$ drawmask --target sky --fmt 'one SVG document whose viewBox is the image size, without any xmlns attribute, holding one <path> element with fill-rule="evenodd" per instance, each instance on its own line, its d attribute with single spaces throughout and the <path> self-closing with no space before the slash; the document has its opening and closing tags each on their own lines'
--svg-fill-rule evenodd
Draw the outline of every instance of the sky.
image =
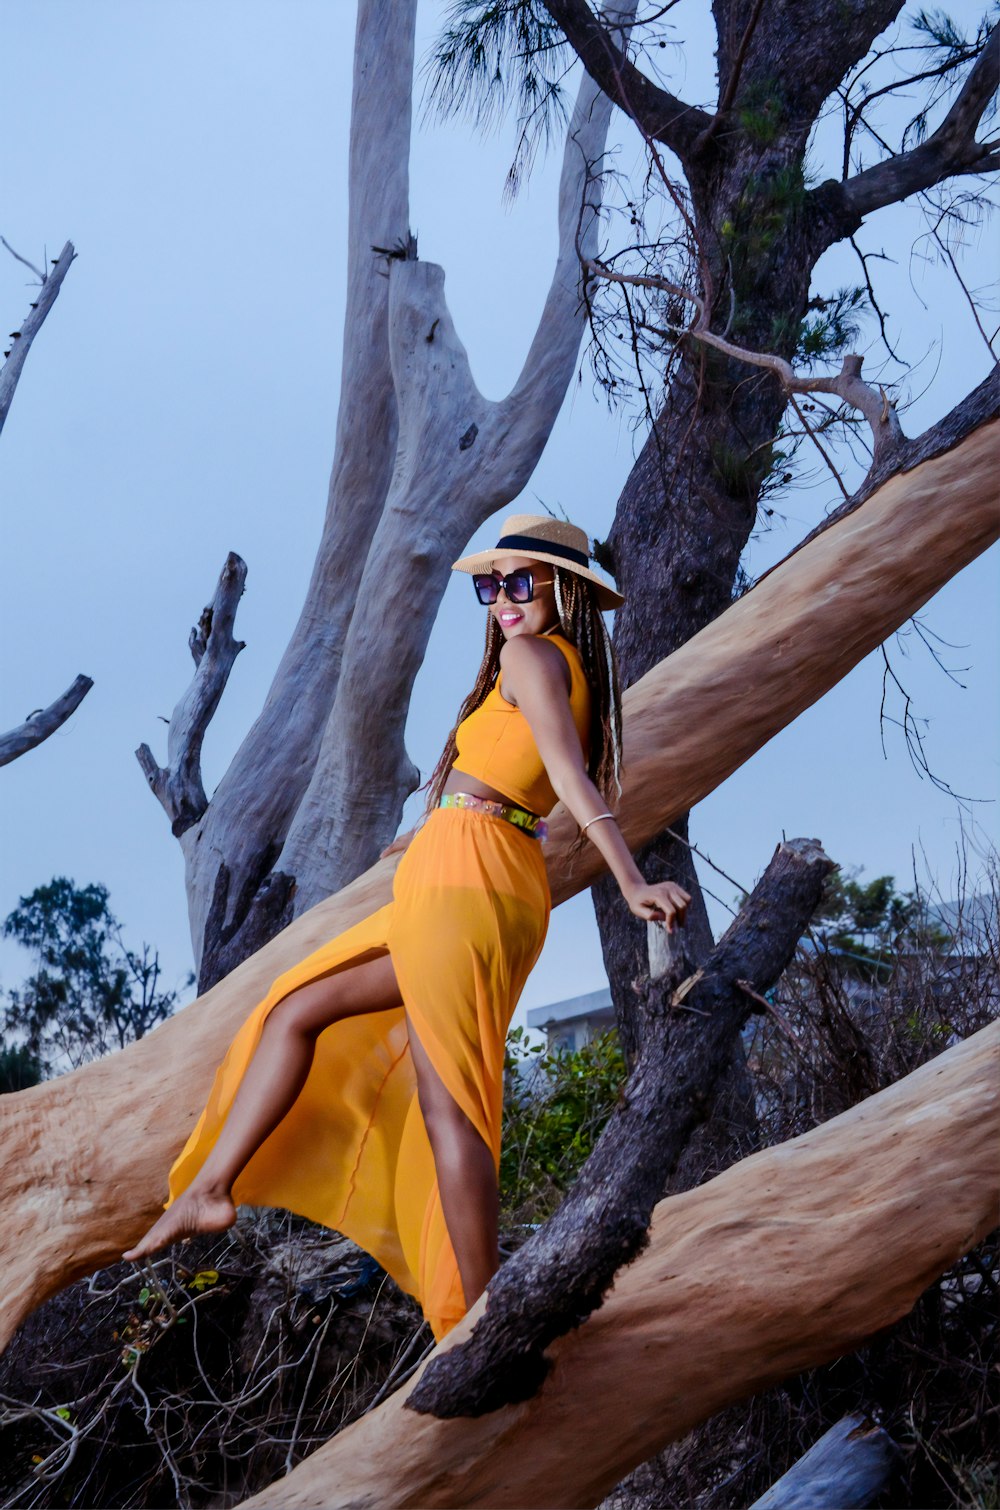
<svg viewBox="0 0 1000 1510">
<path fill-rule="evenodd" d="M 300 608 L 319 534 L 333 452 L 345 286 L 346 162 L 354 7 L 350 0 L 0 0 L 6 101 L 0 234 L 36 264 L 71 238 L 79 254 L 28 360 L 0 444 L 0 727 L 10 728 L 87 672 L 96 685 L 67 726 L 0 773 L 0 918 L 55 874 L 105 884 L 128 941 L 158 947 L 168 982 L 182 982 L 191 965 L 180 851 L 132 753 L 145 740 L 164 758 L 164 722 L 192 676 L 187 638 L 231 549 L 249 563 L 236 634 L 246 641 L 204 745 L 204 781 L 210 793 L 256 715 Z M 969 801 L 963 806 L 914 770 L 898 727 L 880 727 L 882 656 L 871 656 L 696 809 L 691 836 L 717 868 L 702 867 L 716 929 L 725 925 L 737 888 L 752 886 L 782 835 L 816 835 L 839 863 L 954 893 L 963 849 L 972 879 L 997 839 L 998 553 L 994 549 L 945 587 L 921 614 L 959 680 L 948 678 L 911 631 L 889 648 L 925 731 L 932 770 Z M 423 258 L 443 263 L 450 306 L 483 393 L 498 398 L 513 384 L 541 309 L 554 253 L 557 154 L 542 160 L 513 206 L 502 199 L 513 131 L 485 138 L 463 121 L 429 125 L 418 116 L 411 158 L 412 222 Z M 909 204 L 874 217 L 859 239 L 894 260 L 872 264 L 907 362 L 908 434 L 932 424 L 985 374 L 991 361 L 954 277 L 928 258 L 921 210 Z M 605 536 L 639 442 L 632 411 L 610 413 L 584 362 L 534 476 L 511 510 L 563 509 L 592 535 Z M 465 576 L 450 583 L 415 686 L 406 738 L 412 758 L 428 774 L 479 664 L 481 619 Z M 588 896 L 561 906 L 518 1013 L 606 983 Z M 838 498 L 822 467 L 809 468 L 747 555 L 752 575 L 779 558 Z M 688 98 L 712 104 L 712 45 L 705 6 L 690 0 L 673 14 L 684 47 L 663 55 L 671 86 Z M 29 272 L 0 246 L 0 316 L 16 331 L 33 297 Z M 996 236 L 973 229 L 960 255 L 972 287 L 991 277 Z M 836 249 L 816 269 L 818 291 L 858 279 L 852 256 Z M 611 140 L 622 171 L 642 165 L 636 137 L 619 116 Z M 30 962 L 11 942 L 0 943 L 0 986 L 16 986 Z M 444 6 L 428 2 L 420 11 L 420 56 L 436 34 Z M 469 544 L 493 545 L 505 508 Z M 952 13 L 971 24 L 978 12 L 964 0 Z M 860 349 L 874 349 L 875 327 L 867 323 Z"/>
</svg>

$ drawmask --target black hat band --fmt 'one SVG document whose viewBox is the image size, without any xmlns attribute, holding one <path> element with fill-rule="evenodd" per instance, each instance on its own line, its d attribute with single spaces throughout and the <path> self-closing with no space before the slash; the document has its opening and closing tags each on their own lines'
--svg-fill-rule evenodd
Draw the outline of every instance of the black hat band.
<svg viewBox="0 0 1000 1510">
<path fill-rule="evenodd" d="M 571 547 L 547 541 L 540 537 L 528 535 L 513 534 L 501 537 L 497 543 L 496 550 L 505 547 L 525 550 L 528 555 L 539 549 L 587 568 L 590 559 L 587 554 Z"/>
</svg>

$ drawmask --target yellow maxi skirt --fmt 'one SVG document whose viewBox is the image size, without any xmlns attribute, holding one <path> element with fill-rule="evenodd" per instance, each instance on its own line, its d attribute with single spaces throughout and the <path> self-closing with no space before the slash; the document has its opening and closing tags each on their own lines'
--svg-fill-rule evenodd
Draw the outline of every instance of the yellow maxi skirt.
<svg viewBox="0 0 1000 1510">
<path fill-rule="evenodd" d="M 235 1203 L 285 1208 L 346 1235 L 371 1254 L 403 1289 L 416 1297 L 438 1340 L 460 1320 L 466 1309 L 457 1263 L 443 1216 L 431 1148 L 417 1097 L 406 1018 L 449 1092 L 485 1140 L 499 1169 L 505 1037 L 516 1003 L 545 939 L 551 903 L 541 844 L 506 821 L 471 809 L 435 809 L 406 850 L 396 870 L 391 902 L 325 944 L 279 977 L 242 1026 L 217 1072 L 207 1105 L 170 1174 L 170 1202 L 191 1183 L 218 1138 L 269 1011 L 294 989 L 388 952 L 392 958 L 403 1006 L 336 1022 L 319 1035 L 310 1075 L 291 1110 L 250 1159 L 233 1186 Z"/>
</svg>

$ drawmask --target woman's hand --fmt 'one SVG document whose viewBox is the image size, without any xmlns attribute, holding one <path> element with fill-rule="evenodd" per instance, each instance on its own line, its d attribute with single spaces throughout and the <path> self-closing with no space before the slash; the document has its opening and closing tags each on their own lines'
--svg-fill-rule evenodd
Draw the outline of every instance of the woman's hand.
<svg viewBox="0 0 1000 1510">
<path fill-rule="evenodd" d="M 401 852 L 406 850 L 414 836 L 415 829 L 398 836 L 387 846 L 380 852 L 380 859 L 383 859 L 393 854 Z"/>
<path fill-rule="evenodd" d="M 678 884 L 671 882 L 649 884 L 644 882 L 623 890 L 623 895 L 632 913 L 647 921 L 664 922 L 668 933 L 673 933 L 675 925 L 684 926 L 686 919 L 686 912 L 691 899 L 689 894 Z"/>
</svg>

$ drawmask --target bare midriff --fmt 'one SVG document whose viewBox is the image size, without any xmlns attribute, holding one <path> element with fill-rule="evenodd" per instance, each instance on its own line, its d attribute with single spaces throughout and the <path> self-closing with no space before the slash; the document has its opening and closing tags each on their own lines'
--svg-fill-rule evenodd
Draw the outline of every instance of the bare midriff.
<svg viewBox="0 0 1000 1510">
<path fill-rule="evenodd" d="M 521 806 L 514 799 L 475 777 L 462 772 L 453 766 L 443 788 L 443 794 L 462 792 L 506 805 Z"/>
</svg>

